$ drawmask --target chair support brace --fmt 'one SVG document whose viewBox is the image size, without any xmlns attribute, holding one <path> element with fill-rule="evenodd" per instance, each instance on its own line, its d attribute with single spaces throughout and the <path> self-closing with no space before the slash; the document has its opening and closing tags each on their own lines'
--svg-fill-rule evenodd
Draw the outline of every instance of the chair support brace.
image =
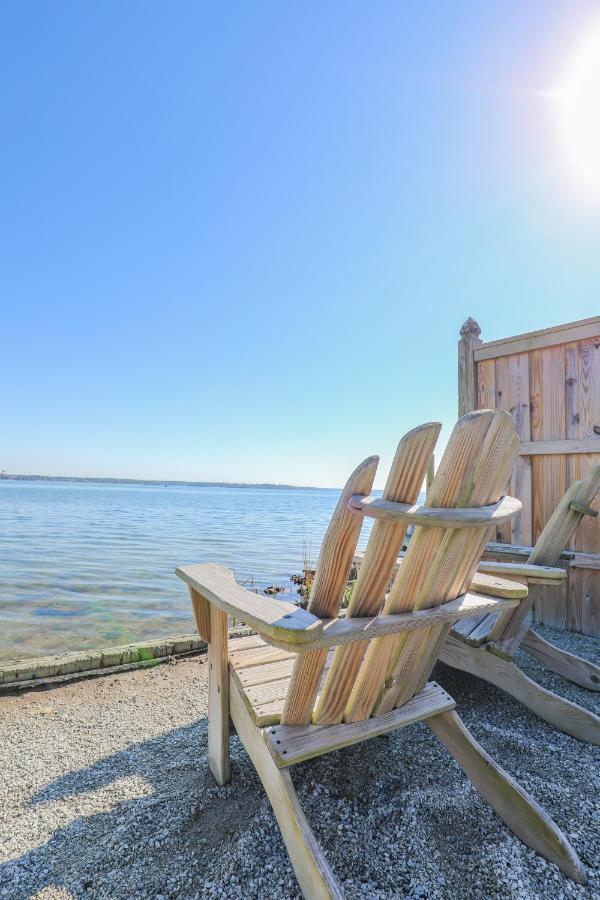
<svg viewBox="0 0 600 900">
<path fill-rule="evenodd" d="M 350 508 L 365 516 L 389 521 L 404 522 L 415 525 L 424 525 L 448 528 L 488 528 L 499 524 L 510 519 L 522 509 L 521 501 L 509 496 L 502 497 L 497 503 L 481 507 L 467 508 L 437 508 L 396 502 L 370 496 L 353 495 L 349 501 Z"/>
</svg>

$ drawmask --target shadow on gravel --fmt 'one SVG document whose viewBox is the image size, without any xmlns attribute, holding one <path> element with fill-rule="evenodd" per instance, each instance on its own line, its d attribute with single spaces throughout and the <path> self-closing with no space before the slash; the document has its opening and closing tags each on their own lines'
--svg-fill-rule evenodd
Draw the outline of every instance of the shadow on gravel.
<svg viewBox="0 0 600 900">
<path fill-rule="evenodd" d="M 556 731 L 504 693 L 478 679 L 439 664 L 433 675 L 455 698 L 458 711 L 476 738 L 546 809 L 573 842 L 591 876 L 587 888 L 577 886 L 517 840 L 479 797 L 428 728 L 421 724 L 295 767 L 294 780 L 304 809 L 336 872 L 347 876 L 344 886 L 348 898 L 428 897 L 433 900 L 540 897 L 590 898 L 600 896 L 596 867 L 600 854 L 600 837 L 597 827 L 599 750 Z M 297 886 L 261 785 L 237 737 L 232 740 L 233 779 L 230 785 L 218 789 L 207 768 L 207 720 L 203 719 L 124 749 L 52 781 L 30 799 L 45 827 L 57 825 L 45 844 L 0 867 L 0 900 L 25 900 L 50 887 L 39 900 L 149 898 L 241 897 L 245 900 L 298 897 Z M 593 708 L 600 698 L 562 680 L 561 694 Z M 530 660 L 527 671 L 550 686 L 553 679 Z"/>
<path fill-rule="evenodd" d="M 54 805 L 57 821 L 71 820 L 54 831 L 45 844 L 7 863 L 0 864 L 0 899 L 20 900 L 52 887 L 49 896 L 57 897 L 59 888 L 76 898 L 142 896 L 154 897 L 182 890 L 182 896 L 196 896 L 192 886 L 192 874 L 202 877 L 202 871 L 192 872 L 194 865 L 205 869 L 211 854 L 223 852 L 224 843 L 247 830 L 263 798 L 257 790 L 248 791 L 245 777 L 238 778 L 238 791 L 215 786 L 206 761 L 207 721 L 203 720 L 129 747 L 104 758 L 89 767 L 69 773 L 53 781 L 31 798 L 32 806 Z M 72 799 L 100 792 L 103 810 L 87 815 L 76 815 L 87 801 Z M 142 796 L 123 797 L 123 779 L 135 779 L 133 787 L 146 792 Z M 182 860 L 181 871 L 174 872 L 173 865 Z M 178 882 L 168 882 L 175 875 Z"/>
</svg>

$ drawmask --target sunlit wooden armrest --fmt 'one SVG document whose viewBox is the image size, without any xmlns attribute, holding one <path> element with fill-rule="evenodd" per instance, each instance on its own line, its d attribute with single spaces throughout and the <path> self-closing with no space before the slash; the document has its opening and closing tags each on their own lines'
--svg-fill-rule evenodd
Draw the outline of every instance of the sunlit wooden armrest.
<svg viewBox="0 0 600 900">
<path fill-rule="evenodd" d="M 268 643 L 293 648 L 306 642 L 311 642 L 323 632 L 323 622 L 307 611 L 286 602 L 249 591 L 239 585 L 235 580 L 233 572 L 222 565 L 215 563 L 207 563 L 185 566 L 176 569 L 176 574 L 185 581 L 192 590 L 221 610 L 241 621 L 260 634 Z"/>
<path fill-rule="evenodd" d="M 437 625 L 452 624 L 457 620 L 470 617 L 479 613 L 501 612 L 515 608 L 520 603 L 518 599 L 506 599 L 469 592 L 453 600 L 433 608 L 404 613 L 356 618 L 343 618 L 324 620 L 322 632 L 313 636 L 310 641 L 300 644 L 290 645 L 276 639 L 269 642 L 297 653 L 327 648 L 356 641 L 368 640 L 378 637 Z"/>
<path fill-rule="evenodd" d="M 567 577 L 567 572 L 562 568 L 523 563 L 483 561 L 479 564 L 476 576 L 481 573 L 494 576 L 516 577 L 523 580 L 530 584 L 556 584 Z"/>
</svg>

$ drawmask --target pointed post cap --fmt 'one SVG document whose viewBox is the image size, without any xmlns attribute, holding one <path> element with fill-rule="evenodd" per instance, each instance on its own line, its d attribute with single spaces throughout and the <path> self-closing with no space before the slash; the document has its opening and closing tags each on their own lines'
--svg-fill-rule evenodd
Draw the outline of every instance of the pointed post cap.
<svg viewBox="0 0 600 900">
<path fill-rule="evenodd" d="M 472 336 L 479 338 L 481 331 L 479 324 L 473 318 L 469 317 L 463 324 L 460 330 L 461 337 Z"/>
</svg>

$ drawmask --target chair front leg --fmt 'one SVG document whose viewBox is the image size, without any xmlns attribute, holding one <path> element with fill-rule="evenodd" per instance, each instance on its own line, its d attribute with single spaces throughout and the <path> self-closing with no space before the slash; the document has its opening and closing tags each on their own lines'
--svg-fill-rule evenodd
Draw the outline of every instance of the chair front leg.
<svg viewBox="0 0 600 900">
<path fill-rule="evenodd" d="M 209 767 L 218 785 L 222 786 L 230 781 L 229 732 L 230 698 L 229 692 L 228 633 L 228 615 L 210 603 L 210 641 L 208 645 L 209 680 L 208 721 L 208 757 Z"/>
</svg>

